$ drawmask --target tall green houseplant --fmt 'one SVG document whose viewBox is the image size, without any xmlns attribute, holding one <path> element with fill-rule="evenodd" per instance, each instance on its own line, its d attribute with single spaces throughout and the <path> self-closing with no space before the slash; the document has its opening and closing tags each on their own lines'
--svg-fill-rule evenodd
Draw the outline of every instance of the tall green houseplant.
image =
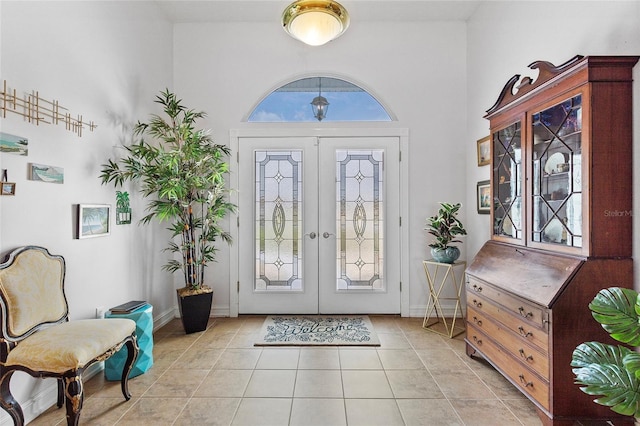
<svg viewBox="0 0 640 426">
<path fill-rule="evenodd" d="M 222 228 L 221 221 L 226 215 L 235 210 L 235 205 L 227 201 L 229 192 L 224 180 L 229 168 L 227 160 L 231 150 L 225 145 L 214 143 L 208 131 L 196 129 L 196 121 L 204 117 L 205 113 L 186 108 L 174 94 L 165 89 L 154 101 L 162 106 L 165 116 L 152 114 L 148 122 L 138 122 L 134 129 L 134 134 L 141 141 L 125 147 L 127 154 L 123 157 L 103 164 L 100 177 L 103 184 L 114 183 L 117 188 L 127 181 L 139 182 L 141 195 L 149 199 L 147 214 L 140 220 L 144 225 L 155 219 L 170 222 L 171 239 L 166 250 L 177 255 L 162 267 L 169 272 L 183 271 L 185 287 L 178 290 L 179 298 L 201 293 L 211 293 L 212 289 L 204 283 L 205 267 L 216 258 L 216 242 L 220 240 L 231 243 L 231 235 Z M 145 137 L 152 138 L 152 143 L 145 141 Z"/>
</svg>

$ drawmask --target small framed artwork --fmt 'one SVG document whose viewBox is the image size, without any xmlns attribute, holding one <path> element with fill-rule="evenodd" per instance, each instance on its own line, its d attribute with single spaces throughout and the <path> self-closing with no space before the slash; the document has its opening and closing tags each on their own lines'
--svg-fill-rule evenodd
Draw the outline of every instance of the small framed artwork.
<svg viewBox="0 0 640 426">
<path fill-rule="evenodd" d="M 489 214 L 491 206 L 491 196 L 490 183 L 489 179 L 484 181 L 479 181 L 477 184 L 477 212 L 480 214 Z"/>
<path fill-rule="evenodd" d="M 16 155 L 27 156 L 28 154 L 28 139 L 24 137 L 9 134 L 0 132 L 0 153 L 8 153 Z"/>
<path fill-rule="evenodd" d="M 477 141 L 477 165 L 482 166 L 490 164 L 490 136 L 487 136 Z"/>
<path fill-rule="evenodd" d="M 110 234 L 110 212 L 111 206 L 107 204 L 79 204 L 78 207 L 77 234 L 77 238 L 81 239 L 86 238 L 105 236 Z"/>
<path fill-rule="evenodd" d="M 56 166 L 38 164 L 34 163 L 30 163 L 29 168 L 29 179 L 35 181 L 48 182 L 46 183 L 64 184 L 64 169 L 60 167 Z"/>
<path fill-rule="evenodd" d="M 11 182 L 0 182 L 1 188 L 0 195 L 5 196 L 14 196 L 15 194 L 16 184 Z"/>
</svg>

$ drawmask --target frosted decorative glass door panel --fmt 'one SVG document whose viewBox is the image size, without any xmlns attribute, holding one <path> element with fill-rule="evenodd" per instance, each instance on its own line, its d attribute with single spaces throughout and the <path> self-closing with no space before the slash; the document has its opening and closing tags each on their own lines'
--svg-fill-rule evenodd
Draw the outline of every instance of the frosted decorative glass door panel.
<svg viewBox="0 0 640 426">
<path fill-rule="evenodd" d="M 302 179 L 302 150 L 284 151 L 276 151 L 256 150 L 254 164 L 256 168 L 256 203 L 255 207 L 256 225 L 256 272 L 255 291 L 303 291 L 302 268 L 302 200 L 303 196 Z"/>
<path fill-rule="evenodd" d="M 384 270 L 384 218 L 383 182 L 384 150 L 353 151 L 336 150 L 336 201 L 337 261 L 336 265 L 337 273 L 336 290 L 364 289 L 371 290 L 384 290 L 384 282 L 382 278 Z"/>
</svg>

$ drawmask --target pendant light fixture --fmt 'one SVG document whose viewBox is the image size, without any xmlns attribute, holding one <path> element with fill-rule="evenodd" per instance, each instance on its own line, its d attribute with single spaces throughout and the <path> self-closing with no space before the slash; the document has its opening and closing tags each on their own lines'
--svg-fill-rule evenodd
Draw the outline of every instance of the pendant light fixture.
<svg viewBox="0 0 640 426">
<path fill-rule="evenodd" d="M 318 96 L 314 98 L 310 104 L 313 112 L 314 117 L 319 121 L 321 121 L 325 118 L 328 111 L 329 103 L 326 98 L 323 97 L 321 93 L 321 77 L 319 77 L 319 92 Z"/>
<path fill-rule="evenodd" d="M 320 46 L 340 36 L 349 26 L 349 17 L 345 8 L 337 2 L 328 0 L 297 0 L 288 6 L 284 11 L 282 17 L 282 24 L 285 30 L 293 37 L 311 46 Z"/>
</svg>

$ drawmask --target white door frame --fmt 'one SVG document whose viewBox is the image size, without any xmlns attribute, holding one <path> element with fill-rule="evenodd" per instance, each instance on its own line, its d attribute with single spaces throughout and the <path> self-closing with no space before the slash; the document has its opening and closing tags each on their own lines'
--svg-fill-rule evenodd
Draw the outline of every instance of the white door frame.
<svg viewBox="0 0 640 426">
<path fill-rule="evenodd" d="M 261 138 L 294 137 L 398 137 L 400 142 L 400 219 L 401 223 L 400 232 L 400 256 L 401 304 L 400 302 L 401 316 L 406 317 L 410 316 L 409 307 L 410 303 L 409 260 L 409 204 L 407 194 L 409 185 L 408 156 L 408 129 L 404 128 L 327 128 L 298 127 L 294 128 L 268 128 L 230 129 L 230 145 L 232 153 L 230 160 L 230 176 L 229 183 L 232 190 L 231 201 L 237 205 L 238 201 L 237 189 L 239 188 L 238 164 L 239 140 L 243 138 L 259 137 Z M 239 278 L 239 260 L 240 256 L 238 244 L 233 244 L 230 249 L 229 275 L 230 279 L 229 315 L 236 318 L 239 313 L 239 298 L 238 294 Z M 243 212 L 239 212 L 230 218 L 230 234 L 236 242 L 239 234 L 238 226 L 239 216 Z M 402 159 L 404 153 L 405 160 Z"/>
</svg>

